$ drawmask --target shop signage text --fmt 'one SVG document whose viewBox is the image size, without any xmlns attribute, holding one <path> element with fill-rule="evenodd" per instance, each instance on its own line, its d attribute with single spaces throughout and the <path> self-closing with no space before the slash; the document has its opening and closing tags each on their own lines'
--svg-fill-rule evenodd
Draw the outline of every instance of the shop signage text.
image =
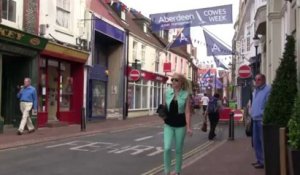
<svg viewBox="0 0 300 175">
<path fill-rule="evenodd" d="M 0 35 L 1 37 L 5 37 L 15 40 L 21 40 L 24 35 L 25 34 L 23 34 L 19 32 L 17 32 L 10 30 L 0 27 Z"/>
<path fill-rule="evenodd" d="M 8 27 L 9 26 L 0 25 L 0 40 L 3 40 L 27 47 L 33 48 L 34 49 L 43 50 L 45 47 L 47 43 L 47 39 L 41 38 L 37 36 L 12 28 Z"/>
</svg>

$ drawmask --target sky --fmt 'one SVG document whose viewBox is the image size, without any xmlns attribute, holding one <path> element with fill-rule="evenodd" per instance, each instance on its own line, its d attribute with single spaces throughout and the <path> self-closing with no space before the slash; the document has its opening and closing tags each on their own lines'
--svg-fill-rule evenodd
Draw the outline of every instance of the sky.
<svg viewBox="0 0 300 175">
<path fill-rule="evenodd" d="M 150 14 L 179 11 L 195 9 L 225 5 L 232 4 L 233 12 L 233 24 L 225 24 L 217 25 L 205 26 L 205 29 L 212 33 L 219 39 L 226 43 L 227 45 L 231 46 L 234 33 L 234 29 L 233 26 L 237 18 L 238 12 L 239 0 L 119 0 L 126 4 L 128 8 L 133 8 L 140 12 L 148 18 Z M 206 57 L 206 46 L 204 45 L 205 41 L 203 34 L 203 31 L 201 27 L 192 27 L 191 29 L 192 41 L 197 41 L 193 45 L 197 47 L 198 53 L 197 57 L 199 62 L 201 63 L 205 62 L 205 64 L 213 64 L 213 57 Z M 223 56 L 219 58 L 226 66 L 230 61 L 229 56 Z"/>
</svg>

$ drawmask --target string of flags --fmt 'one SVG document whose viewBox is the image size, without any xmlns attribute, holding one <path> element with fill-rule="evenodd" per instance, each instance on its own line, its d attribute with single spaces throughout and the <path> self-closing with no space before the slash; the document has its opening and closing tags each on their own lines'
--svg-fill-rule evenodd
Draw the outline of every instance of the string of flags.
<svg viewBox="0 0 300 175">
<path fill-rule="evenodd" d="M 137 11 L 136 9 L 127 7 L 126 5 L 118 0 L 104 0 L 105 3 L 115 7 L 117 11 L 121 11 L 130 12 L 134 14 L 135 15 L 141 14 L 141 11 Z"/>
</svg>

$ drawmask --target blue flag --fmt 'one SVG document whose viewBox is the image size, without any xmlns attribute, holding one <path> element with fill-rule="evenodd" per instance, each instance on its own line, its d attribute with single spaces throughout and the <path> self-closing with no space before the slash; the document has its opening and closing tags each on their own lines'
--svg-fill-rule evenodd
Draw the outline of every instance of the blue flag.
<svg viewBox="0 0 300 175">
<path fill-rule="evenodd" d="M 171 45 L 170 48 L 175 47 L 177 47 L 193 43 L 191 41 L 190 31 L 190 27 L 185 27 L 182 32 L 178 35 Z"/>
<path fill-rule="evenodd" d="M 218 67 L 228 70 L 228 69 L 218 58 L 214 55 L 213 54 L 214 61 L 217 67 Z"/>
<path fill-rule="evenodd" d="M 210 68 L 203 76 L 202 78 L 204 79 L 209 78 L 211 77 Z"/>
<path fill-rule="evenodd" d="M 222 89 L 223 88 L 223 84 L 219 79 L 215 77 L 214 80 L 214 82 L 210 84 L 212 86 L 216 88 L 217 89 Z"/>
<path fill-rule="evenodd" d="M 218 41 L 213 37 L 207 33 L 207 32 L 203 30 L 204 35 L 206 43 L 207 49 L 207 56 L 220 55 L 231 55 L 232 53 L 232 51 L 228 48 Z"/>
</svg>

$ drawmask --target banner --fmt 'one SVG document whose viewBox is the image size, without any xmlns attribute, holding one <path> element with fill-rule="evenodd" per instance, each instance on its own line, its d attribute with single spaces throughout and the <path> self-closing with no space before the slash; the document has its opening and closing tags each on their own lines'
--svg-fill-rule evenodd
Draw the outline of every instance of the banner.
<svg viewBox="0 0 300 175">
<path fill-rule="evenodd" d="M 203 26 L 207 25 L 226 24 L 232 23 L 232 4 L 228 5 L 226 5 L 206 8 L 175 12 L 165 13 L 152 14 L 150 15 L 151 21 L 151 27 L 153 31 L 166 30 L 174 28 L 182 28 L 187 25 L 192 26 Z"/>
<path fill-rule="evenodd" d="M 170 48 L 177 47 L 189 44 L 192 44 L 190 33 L 190 28 L 188 27 L 184 28 L 183 30 L 176 38 L 170 46 Z"/>
<path fill-rule="evenodd" d="M 207 56 L 211 56 L 224 55 L 231 55 L 232 53 L 232 51 L 224 45 L 218 41 L 212 36 L 209 34 L 204 30 L 203 31 L 206 43 L 207 51 Z"/>
<path fill-rule="evenodd" d="M 228 69 L 218 58 L 214 55 L 213 54 L 214 61 L 216 65 L 217 69 L 219 67 L 224 69 L 228 70 Z"/>
</svg>

